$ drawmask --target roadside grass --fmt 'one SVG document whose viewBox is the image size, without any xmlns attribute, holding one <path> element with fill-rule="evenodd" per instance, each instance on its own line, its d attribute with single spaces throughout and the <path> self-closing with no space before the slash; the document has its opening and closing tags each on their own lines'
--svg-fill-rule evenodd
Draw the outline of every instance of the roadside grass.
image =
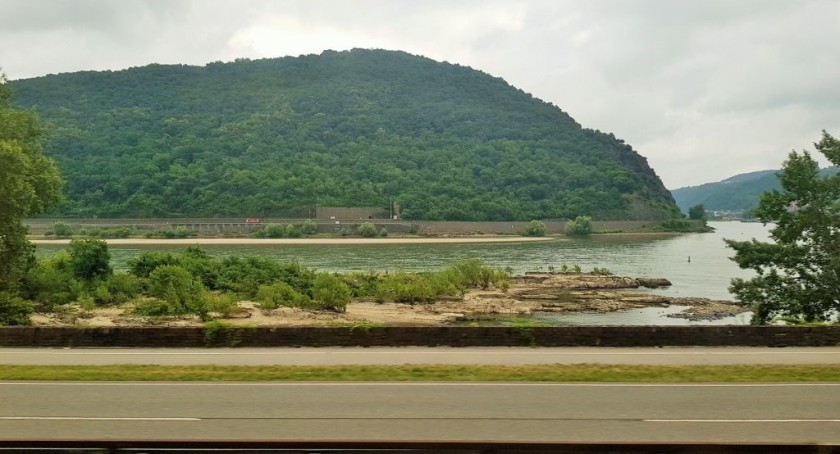
<svg viewBox="0 0 840 454">
<path fill-rule="evenodd" d="M 496 382 L 620 382 L 653 383 L 820 382 L 840 382 L 840 365 L 800 365 L 794 366 L 772 365 L 720 366 L 647 366 L 583 365 L 488 366 L 456 366 L 450 365 L 428 366 L 246 366 L 172 366 L 138 365 L 84 366 L 42 366 L 0 365 L 0 380 L 89 381 L 367 381 L 400 382 L 407 381 Z"/>
</svg>

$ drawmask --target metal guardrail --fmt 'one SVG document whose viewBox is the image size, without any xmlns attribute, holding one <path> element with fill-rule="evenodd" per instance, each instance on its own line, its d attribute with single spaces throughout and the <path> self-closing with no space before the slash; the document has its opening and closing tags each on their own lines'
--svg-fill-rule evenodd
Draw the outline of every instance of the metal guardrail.
<svg viewBox="0 0 840 454">
<path fill-rule="evenodd" d="M 349 454 L 382 452 L 420 454 L 498 454 L 531 453 L 645 453 L 652 452 L 666 454 L 731 454 L 750 453 L 831 454 L 840 453 L 840 444 L 821 444 L 699 443 L 568 443 L 457 441 L 308 441 L 222 440 L 19 440 L 0 439 L 0 452 L 31 453 L 201 453 L 231 453 L 235 454 L 254 453 L 332 453 Z"/>
</svg>

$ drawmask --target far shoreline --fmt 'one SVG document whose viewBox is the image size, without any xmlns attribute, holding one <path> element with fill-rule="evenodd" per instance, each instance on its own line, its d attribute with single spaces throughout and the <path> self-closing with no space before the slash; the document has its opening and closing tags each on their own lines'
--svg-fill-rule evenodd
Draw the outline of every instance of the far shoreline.
<svg viewBox="0 0 840 454">
<path fill-rule="evenodd" d="M 446 244 L 489 243 L 518 243 L 561 240 L 559 237 L 520 237 L 498 236 L 466 236 L 464 237 L 444 237 L 410 238 L 403 237 L 393 238 L 294 238 L 179 238 L 175 239 L 139 238 L 103 239 L 109 245 L 147 245 L 151 246 L 164 245 L 322 245 L 326 246 L 335 245 L 378 245 Z M 37 245 L 68 245 L 72 239 L 30 239 L 31 243 Z"/>
</svg>

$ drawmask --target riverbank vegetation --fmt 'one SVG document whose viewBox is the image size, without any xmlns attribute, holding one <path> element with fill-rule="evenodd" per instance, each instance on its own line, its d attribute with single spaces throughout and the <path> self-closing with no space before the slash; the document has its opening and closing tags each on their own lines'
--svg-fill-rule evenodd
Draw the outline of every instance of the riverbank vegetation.
<svg viewBox="0 0 840 454">
<path fill-rule="evenodd" d="M 344 312 L 351 299 L 358 298 L 413 304 L 424 303 L 447 297 L 462 297 L 469 288 L 508 288 L 510 276 L 507 271 L 491 267 L 478 260 L 463 260 L 439 271 L 410 273 L 406 272 L 385 273 L 361 272 L 338 274 L 319 272 L 296 263 L 281 263 L 262 257 L 211 257 L 202 249 L 190 247 L 179 253 L 147 252 L 129 262 L 128 272 L 115 272 L 111 267 L 107 245 L 103 240 L 72 240 L 69 248 L 53 257 L 40 259 L 23 275 L 18 293 L 7 298 L 8 314 L 0 320 L 0 324 L 27 324 L 28 314 L 34 312 L 61 312 L 72 306 L 86 310 L 132 302 L 132 313 L 148 317 L 197 316 L 204 321 L 234 313 L 238 300 L 254 301 L 263 310 L 270 311 L 282 307 L 315 311 Z"/>
</svg>

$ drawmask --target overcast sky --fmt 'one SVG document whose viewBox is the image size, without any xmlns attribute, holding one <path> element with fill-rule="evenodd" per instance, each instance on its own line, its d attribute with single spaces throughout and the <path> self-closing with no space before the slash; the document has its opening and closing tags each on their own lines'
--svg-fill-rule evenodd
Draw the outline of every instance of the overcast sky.
<svg viewBox="0 0 840 454">
<path fill-rule="evenodd" d="M 201 65 L 211 61 L 288 56 L 359 47 L 400 50 L 483 70 L 565 110 L 584 126 L 616 134 L 645 156 L 669 189 L 699 184 L 749 171 L 779 168 L 790 149 L 811 149 L 823 129 L 840 137 L 840 0 L 476 0 L 301 0 L 0 0 L 0 64 L 11 80 L 79 70 L 119 69 L 153 63 L 181 63 Z"/>
</svg>

